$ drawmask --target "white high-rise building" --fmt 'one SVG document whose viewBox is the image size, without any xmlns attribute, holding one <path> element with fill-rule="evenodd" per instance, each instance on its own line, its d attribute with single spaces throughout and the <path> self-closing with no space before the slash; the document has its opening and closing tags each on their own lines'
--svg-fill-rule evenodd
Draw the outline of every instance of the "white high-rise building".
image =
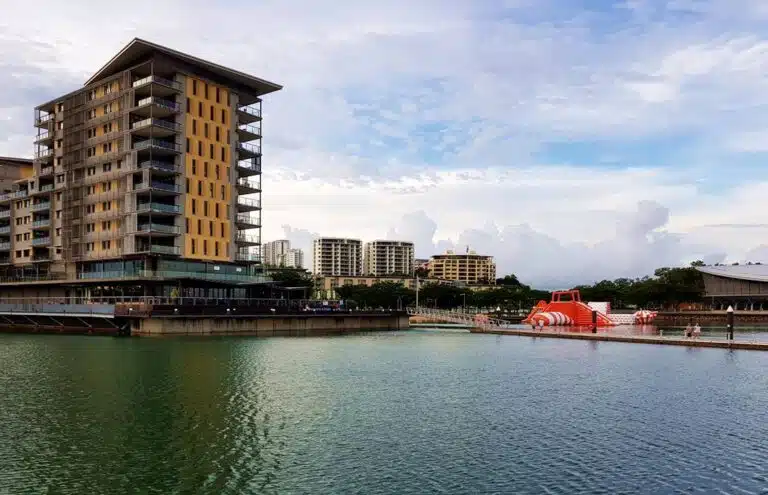
<svg viewBox="0 0 768 495">
<path fill-rule="evenodd" d="M 297 248 L 293 249 L 289 249 L 285 256 L 285 266 L 291 268 L 304 268 L 304 254 L 302 250 Z"/>
<path fill-rule="evenodd" d="M 404 275 L 411 276 L 414 272 L 414 244 L 411 242 L 388 240 L 376 240 L 365 244 L 364 261 L 364 274 L 370 276 L 381 277 L 393 275 Z"/>
<path fill-rule="evenodd" d="M 322 276 L 360 276 L 362 273 L 362 242 L 357 239 L 331 238 L 320 238 L 313 241 L 313 273 Z"/>
<path fill-rule="evenodd" d="M 286 261 L 286 256 L 290 249 L 290 241 L 286 240 L 278 240 L 266 243 L 263 245 L 263 254 L 262 261 L 265 265 L 278 267 L 283 266 L 287 266 Z"/>
</svg>

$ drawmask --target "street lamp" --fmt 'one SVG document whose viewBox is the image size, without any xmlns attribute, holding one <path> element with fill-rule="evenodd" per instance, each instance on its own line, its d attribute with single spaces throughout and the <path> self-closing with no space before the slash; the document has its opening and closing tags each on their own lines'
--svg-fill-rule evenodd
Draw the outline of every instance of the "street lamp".
<svg viewBox="0 0 768 495">
<path fill-rule="evenodd" d="M 727 310 L 727 327 L 728 339 L 732 341 L 734 340 L 734 310 L 732 306 L 729 306 Z"/>
<path fill-rule="evenodd" d="M 466 312 L 466 293 L 462 293 L 463 302 L 462 307 L 462 312 Z"/>
</svg>

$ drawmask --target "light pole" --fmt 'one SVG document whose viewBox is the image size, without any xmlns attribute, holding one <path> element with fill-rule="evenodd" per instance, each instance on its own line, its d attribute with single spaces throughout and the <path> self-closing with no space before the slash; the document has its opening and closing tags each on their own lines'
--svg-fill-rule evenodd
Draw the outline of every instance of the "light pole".
<svg viewBox="0 0 768 495">
<path fill-rule="evenodd" d="M 462 311 L 463 313 L 466 312 L 466 293 L 462 293 L 463 302 L 462 307 Z"/>
<path fill-rule="evenodd" d="M 734 310 L 732 306 L 727 307 L 727 325 L 728 339 L 733 342 L 734 339 Z"/>
<path fill-rule="evenodd" d="M 416 287 L 415 302 L 416 308 L 418 311 L 419 305 L 419 278 L 417 274 L 416 279 Z"/>
</svg>

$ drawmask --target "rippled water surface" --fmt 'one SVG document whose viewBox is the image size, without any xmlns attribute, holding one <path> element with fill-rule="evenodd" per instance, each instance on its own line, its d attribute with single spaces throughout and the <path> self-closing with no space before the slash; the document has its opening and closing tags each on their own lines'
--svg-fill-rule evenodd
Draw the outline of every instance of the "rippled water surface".
<svg viewBox="0 0 768 495">
<path fill-rule="evenodd" d="M 167 339 L 0 335 L 0 493 L 415 493 L 768 493 L 768 353 L 475 335 L 457 331 L 415 331 L 338 337 L 278 339 L 225 338 Z"/>
</svg>

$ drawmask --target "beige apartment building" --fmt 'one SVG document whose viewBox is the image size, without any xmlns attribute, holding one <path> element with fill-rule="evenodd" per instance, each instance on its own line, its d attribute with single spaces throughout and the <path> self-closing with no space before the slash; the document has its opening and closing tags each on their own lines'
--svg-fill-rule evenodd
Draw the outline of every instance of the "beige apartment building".
<svg viewBox="0 0 768 495">
<path fill-rule="evenodd" d="M 362 275 L 362 267 L 363 255 L 362 242 L 358 239 L 334 238 L 324 237 L 313 240 L 313 274 L 321 276 L 358 276 Z"/>
<path fill-rule="evenodd" d="M 371 242 L 366 243 L 364 249 L 364 265 L 363 274 L 376 277 L 381 277 L 395 275 L 413 275 L 414 269 L 414 244 L 411 242 L 388 240 L 376 240 Z"/>
<path fill-rule="evenodd" d="M 496 278 L 496 266 L 492 256 L 479 255 L 473 251 L 468 251 L 464 254 L 457 254 L 450 250 L 444 254 L 432 256 L 428 264 L 429 277 L 443 280 L 452 281 L 469 285 L 494 285 Z"/>
<path fill-rule="evenodd" d="M 180 280 L 238 281 L 257 280 L 254 263 L 260 259 L 255 249 L 261 244 L 261 148 L 262 96 L 282 89 L 280 85 L 140 39 L 134 39 L 92 76 L 83 87 L 35 107 L 34 159 L 32 164 L 1 163 L 4 175 L 0 200 L 0 273 L 4 280 L 32 282 L 46 278 L 80 282 L 79 289 L 88 281 L 153 279 L 167 281 L 153 286 L 116 283 L 115 290 L 169 293 L 172 287 L 184 288 Z M 188 286 L 190 292 L 225 294 L 228 287 Z"/>
</svg>

